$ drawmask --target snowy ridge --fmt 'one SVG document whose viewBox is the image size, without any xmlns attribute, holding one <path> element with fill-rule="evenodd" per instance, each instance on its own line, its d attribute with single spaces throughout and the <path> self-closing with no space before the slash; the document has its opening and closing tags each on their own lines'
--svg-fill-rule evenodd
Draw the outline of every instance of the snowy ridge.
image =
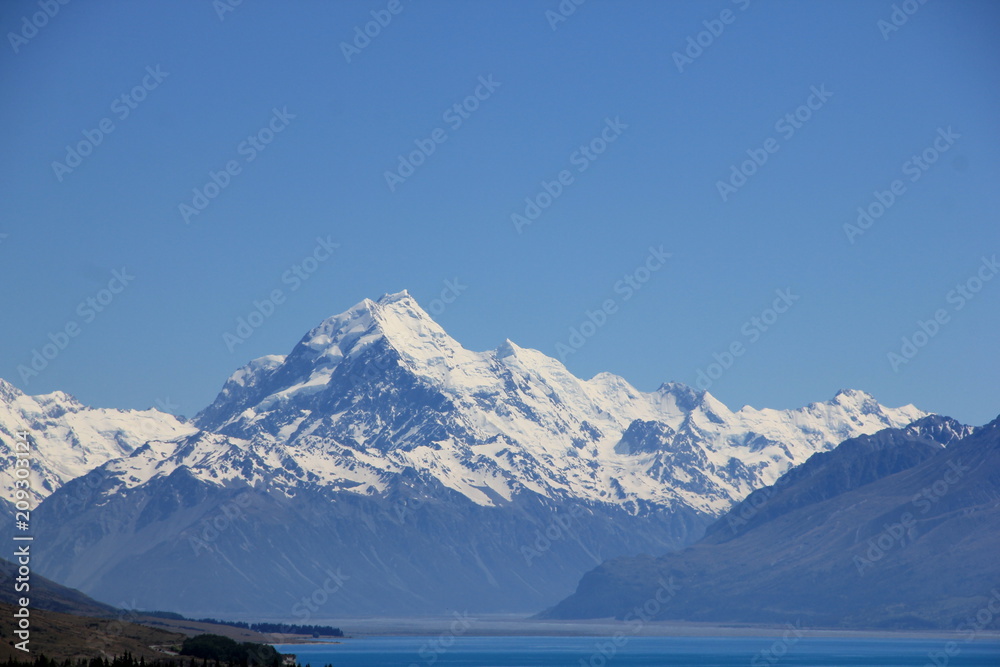
<svg viewBox="0 0 1000 667">
<path fill-rule="evenodd" d="M 927 414 L 911 406 L 885 408 L 863 391 L 843 390 L 831 400 L 792 410 L 742 408 L 734 412 L 709 394 L 678 383 L 666 383 L 654 392 L 642 392 L 609 372 L 581 381 L 555 359 L 507 340 L 490 352 L 470 352 L 447 334 L 405 291 L 362 302 L 310 330 L 287 356 L 269 355 L 249 362 L 228 379 L 214 402 L 189 424 L 157 411 L 90 410 L 61 392 L 31 398 L 0 379 L 0 433 L 8 450 L 15 430 L 28 429 L 38 443 L 35 492 L 40 500 L 66 482 L 102 465 L 127 489 L 183 469 L 209 485 L 263 484 L 293 496 L 299 486 L 372 495 L 388 493 L 406 476 L 435 481 L 482 506 L 501 505 L 526 492 L 548 498 L 614 504 L 636 514 L 644 508 L 684 506 L 715 515 L 819 451 L 831 449 L 846 438 L 909 424 Z M 0 482 L 9 492 L 13 482 L 10 469 L 1 468 Z"/>
<path fill-rule="evenodd" d="M 557 360 L 507 340 L 493 351 L 475 352 L 465 349 L 425 313 L 408 293 L 404 292 L 366 300 L 310 330 L 288 356 L 253 361 L 230 378 L 216 402 L 195 419 L 200 426 L 244 439 L 265 450 L 282 449 L 291 476 L 298 480 L 373 493 L 385 491 L 393 476 L 408 468 L 430 476 L 479 504 L 492 505 L 528 490 L 552 498 L 574 498 L 638 508 L 643 501 L 669 506 L 677 503 L 718 514 L 755 488 L 772 482 L 791 466 L 850 437 L 910 423 L 927 414 L 913 407 L 884 408 L 865 392 L 841 391 L 830 401 L 786 411 L 745 407 L 735 413 L 709 394 L 672 382 L 653 392 L 640 392 L 620 377 L 604 372 L 587 381 L 575 377 Z M 620 444 L 633 423 L 657 425 L 655 439 L 633 450 Z M 306 477 L 293 475 L 294 470 L 310 471 Z"/>
<path fill-rule="evenodd" d="M 493 350 L 478 353 L 461 347 L 404 292 L 360 303 L 312 328 L 287 354 L 253 359 L 228 378 L 215 401 L 189 423 L 155 411 L 89 410 L 61 392 L 31 398 L 0 381 L 0 438 L 9 449 L 11 432 L 27 428 L 37 442 L 36 475 L 55 491 L 36 508 L 40 571 L 104 600 L 133 599 L 144 608 L 284 616 L 339 567 L 351 577 L 330 601 L 343 614 L 434 613 L 457 608 L 509 613 L 541 608 L 564 595 L 595 562 L 643 553 L 663 553 L 688 546 L 719 514 L 793 465 L 854 435 L 910 424 L 925 414 L 913 407 L 885 408 L 864 392 L 841 391 L 831 400 L 794 410 L 730 409 L 709 394 L 672 382 L 645 393 L 609 372 L 582 381 L 551 357 L 507 340 Z M 176 568 L 194 556 L 198 566 Z M 935 428 L 932 420 L 909 428 Z"/>
<path fill-rule="evenodd" d="M 95 409 L 84 406 L 71 396 L 61 391 L 35 396 L 25 394 L 0 378 L 0 488 L 5 499 L 13 498 L 14 480 L 12 454 L 16 431 L 28 431 L 33 442 L 31 489 L 36 504 L 65 483 L 110 460 L 127 456 L 150 439 L 172 439 L 196 432 L 196 428 L 171 415 L 153 409 L 140 411 L 134 410 Z"/>
</svg>

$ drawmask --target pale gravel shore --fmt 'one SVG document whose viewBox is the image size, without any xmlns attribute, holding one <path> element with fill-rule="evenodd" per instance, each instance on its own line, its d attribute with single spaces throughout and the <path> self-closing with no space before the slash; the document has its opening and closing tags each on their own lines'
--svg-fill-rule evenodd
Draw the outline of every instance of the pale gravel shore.
<svg viewBox="0 0 1000 667">
<path fill-rule="evenodd" d="M 425 616 L 419 617 L 322 619 L 321 624 L 342 628 L 348 640 L 353 637 L 394 636 L 435 636 L 452 632 L 452 624 L 468 624 L 467 628 L 454 633 L 466 636 L 611 636 L 619 632 L 629 636 L 724 637 L 766 637 L 779 636 L 790 628 L 787 624 L 767 625 L 693 623 L 668 621 L 645 623 L 637 633 L 633 623 L 604 619 L 573 621 L 532 620 L 529 616 L 496 614 L 482 615 L 454 615 L 448 616 Z M 859 630 L 812 628 L 803 623 L 797 627 L 808 637 L 821 638 L 933 638 L 952 639 L 963 636 L 954 631 Z M 1000 631 L 984 631 L 977 633 L 977 639 L 999 639 Z"/>
</svg>

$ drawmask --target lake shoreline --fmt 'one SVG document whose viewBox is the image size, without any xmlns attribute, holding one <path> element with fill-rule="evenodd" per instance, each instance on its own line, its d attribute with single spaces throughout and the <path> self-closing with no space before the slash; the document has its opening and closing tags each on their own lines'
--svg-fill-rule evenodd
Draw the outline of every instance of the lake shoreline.
<svg viewBox="0 0 1000 667">
<path fill-rule="evenodd" d="M 990 637 L 948 648 L 948 642 L 937 638 L 861 638 L 782 635 L 774 636 L 719 637 L 626 636 L 603 636 L 548 637 L 439 635 L 434 637 L 416 636 L 381 636 L 359 637 L 336 644 L 286 645 L 277 647 L 283 653 L 294 653 L 299 665 L 335 665 L 339 667 L 430 667 L 434 665 L 453 667 L 524 667 L 528 665 L 539 667 L 647 667 L 654 665 L 670 665 L 674 667 L 839 667 L 913 667 L 917 665 L 940 664 L 949 667 L 996 667 L 1000 651 L 1000 642 Z"/>
<path fill-rule="evenodd" d="M 341 628 L 346 636 L 337 640 L 348 641 L 354 638 L 401 637 L 429 637 L 455 633 L 455 625 L 460 627 L 462 635 L 470 637 L 606 637 L 621 633 L 626 636 L 699 637 L 735 638 L 742 637 L 775 637 L 794 629 L 811 637 L 822 638 L 885 639 L 933 639 L 954 640 L 964 643 L 967 633 L 943 630 L 914 630 L 811 628 L 804 623 L 767 625 L 698 623 L 686 622 L 646 622 L 637 630 L 634 622 L 615 621 L 611 619 L 568 621 L 533 620 L 526 616 L 453 614 L 449 616 L 424 617 L 331 619 L 323 621 Z M 1000 639 L 1000 632 L 982 631 L 977 634 L 977 639 Z M 294 643 L 330 643 L 309 638 Z"/>
</svg>

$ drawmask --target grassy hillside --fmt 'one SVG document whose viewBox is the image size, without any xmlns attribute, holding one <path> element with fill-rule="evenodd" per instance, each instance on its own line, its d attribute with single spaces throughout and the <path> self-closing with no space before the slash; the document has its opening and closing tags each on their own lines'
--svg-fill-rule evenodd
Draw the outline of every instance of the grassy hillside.
<svg viewBox="0 0 1000 667">
<path fill-rule="evenodd" d="M 6 621 L 0 626 L 0 661 L 11 657 L 21 660 L 31 659 L 40 653 L 57 660 L 83 658 L 106 655 L 110 657 L 128 652 L 146 660 L 170 658 L 169 654 L 151 647 L 179 647 L 186 635 L 130 623 L 127 616 L 107 618 L 88 617 L 35 609 L 30 609 L 30 655 L 16 649 L 11 643 L 18 641 L 13 632 L 12 624 Z M 5 619 L 11 619 L 16 607 L 0 602 L 0 615 Z"/>
<path fill-rule="evenodd" d="M 31 608 L 80 615 L 114 617 L 119 613 L 117 609 L 107 604 L 96 601 L 78 590 L 63 586 L 32 571 L 30 578 L 30 592 Z M 16 604 L 16 598 L 23 594 L 15 592 L 14 587 L 17 566 L 7 560 L 0 558 L 0 603 L 11 605 Z"/>
</svg>

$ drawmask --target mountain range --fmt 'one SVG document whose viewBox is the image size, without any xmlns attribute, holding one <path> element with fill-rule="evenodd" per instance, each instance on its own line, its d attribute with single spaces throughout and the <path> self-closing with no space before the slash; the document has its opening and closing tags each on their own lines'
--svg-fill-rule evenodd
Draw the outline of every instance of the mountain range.
<svg viewBox="0 0 1000 667">
<path fill-rule="evenodd" d="M 91 410 L 61 392 L 32 398 L 0 380 L 0 442 L 9 450 L 15 431 L 29 430 L 38 455 L 32 467 L 40 506 L 32 515 L 40 544 L 36 566 L 47 576 L 102 600 L 204 615 L 265 614 L 297 620 L 346 614 L 437 613 L 448 610 L 537 611 L 572 593 L 581 574 L 608 559 L 671 551 L 692 544 L 718 518 L 753 491 L 774 483 L 788 470 L 848 439 L 910 424 L 928 415 L 912 406 L 885 408 L 863 391 L 841 390 L 830 400 L 791 410 L 728 408 L 708 393 L 672 382 L 646 393 L 605 372 L 585 381 L 575 377 L 557 360 L 509 341 L 488 352 L 470 352 L 453 339 L 405 292 L 363 302 L 311 329 L 288 354 L 256 358 L 230 376 L 213 402 L 189 422 L 157 411 Z M 12 469 L 0 469 L 0 485 L 13 486 Z"/>
<path fill-rule="evenodd" d="M 18 431 L 30 433 L 32 482 L 28 489 L 34 506 L 71 479 L 77 478 L 110 460 L 127 456 L 151 439 L 170 439 L 195 432 L 196 428 L 173 416 L 153 409 L 143 411 L 91 408 L 83 405 L 70 395 L 60 391 L 38 396 L 27 395 L 6 381 L 0 378 L 0 451 L 13 453 Z M 9 513 L 15 488 L 14 456 L 5 456 L 0 459 L 0 508 Z"/>
<path fill-rule="evenodd" d="M 901 429 L 891 429 L 847 440 L 831 452 L 818 453 L 768 487 L 753 492 L 707 529 L 706 535 L 693 546 L 657 557 L 648 556 L 613 558 L 584 575 L 575 593 L 541 615 L 548 618 L 626 617 L 645 604 L 667 580 L 673 596 L 650 616 L 656 620 L 680 619 L 718 623 L 791 623 L 799 627 L 893 628 L 958 630 L 965 633 L 1000 627 L 1000 567 L 996 556 L 1000 549 L 1000 419 L 975 430 L 944 417 L 929 416 Z"/>
</svg>

